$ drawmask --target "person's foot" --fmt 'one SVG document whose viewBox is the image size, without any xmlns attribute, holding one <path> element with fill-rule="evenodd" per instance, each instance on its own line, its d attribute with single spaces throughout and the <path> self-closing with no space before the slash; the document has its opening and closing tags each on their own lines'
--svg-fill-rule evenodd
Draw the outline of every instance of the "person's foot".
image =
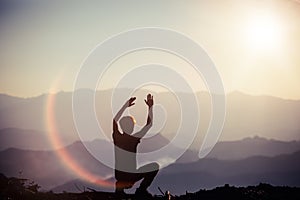
<svg viewBox="0 0 300 200">
<path fill-rule="evenodd" d="M 151 193 L 150 193 L 145 189 L 143 189 L 137 188 L 135 194 L 137 196 L 145 198 L 143 199 L 152 198 L 153 197 Z"/>
</svg>

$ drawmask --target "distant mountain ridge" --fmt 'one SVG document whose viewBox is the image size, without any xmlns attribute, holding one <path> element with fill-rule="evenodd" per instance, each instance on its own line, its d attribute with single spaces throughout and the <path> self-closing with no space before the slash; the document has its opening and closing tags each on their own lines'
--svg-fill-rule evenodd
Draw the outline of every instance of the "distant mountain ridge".
<svg viewBox="0 0 300 200">
<path fill-rule="evenodd" d="M 240 186 L 255 185 L 262 182 L 280 186 L 300 186 L 300 151 L 292 154 L 287 154 L 273 157 L 255 156 L 239 160 L 221 160 L 209 158 L 201 159 L 195 162 L 187 163 L 175 163 L 161 170 L 150 187 L 150 191 L 153 193 L 157 193 L 157 186 L 161 187 L 164 190 L 169 190 L 173 194 L 181 194 L 187 192 L 194 192 L 200 189 L 206 189 L 227 184 Z M 58 192 L 68 191 L 71 192 L 79 192 L 78 188 L 82 189 L 89 187 L 96 190 L 107 191 L 113 191 L 113 188 L 106 188 L 97 186 L 78 179 L 72 180 L 53 188 L 53 191 Z M 133 192 L 134 188 L 129 191 Z"/>
<path fill-rule="evenodd" d="M 248 173 L 260 173 L 259 169 L 266 170 L 261 173 L 267 173 L 267 167 L 270 167 L 270 163 L 274 163 L 272 157 L 276 156 L 277 161 L 281 156 L 285 157 L 300 151 L 300 143 L 295 141 L 285 142 L 255 137 L 233 142 L 219 142 L 207 157 L 198 161 L 197 152 L 189 150 L 175 163 L 162 170 L 158 176 L 162 176 L 158 185 L 165 185 L 163 177 L 168 176 L 172 181 L 179 180 L 185 176 L 201 177 L 206 181 L 202 184 L 206 187 L 215 186 L 222 183 L 226 180 L 229 183 L 240 183 L 234 180 L 244 180 L 238 178 L 239 175 L 232 179 L 221 176 L 221 172 L 228 175 L 231 173 L 233 178 L 235 173 L 241 173 L 244 169 L 246 174 L 240 175 L 245 177 L 245 180 L 252 180 L 244 176 Z M 55 151 L 43 151 L 23 150 L 14 148 L 10 148 L 0 152 L 0 172 L 12 176 L 17 176 L 21 170 L 23 175 L 41 184 L 44 189 L 56 188 L 56 191 L 59 191 L 58 185 L 65 185 L 59 189 L 64 190 L 70 186 L 74 189 L 74 184 L 73 180 L 79 178 L 63 164 Z M 113 170 L 103 165 L 88 152 L 82 142 L 78 141 L 65 147 L 66 150 L 77 163 L 84 168 L 96 174 L 106 177 L 112 176 Z M 138 152 L 147 152 L 154 148 L 158 148 L 168 141 L 159 135 L 156 139 L 161 142 L 157 142 L 153 139 L 146 142 L 142 142 Z M 113 150 L 107 142 L 102 140 L 95 140 L 90 142 L 84 142 L 87 146 L 99 148 L 102 150 L 99 154 Z M 297 165 L 300 161 L 296 156 L 294 161 L 288 160 L 287 164 L 291 165 L 290 168 L 286 168 L 286 172 L 278 171 L 278 174 L 283 173 L 291 173 L 295 178 L 294 172 L 298 170 Z M 252 166 L 256 166 L 256 171 L 251 171 Z M 237 153 L 234 153 L 237 149 L 241 150 Z M 282 165 L 281 161 L 275 165 Z M 255 180 L 259 180 L 257 174 Z M 197 170 L 197 174 L 192 173 Z M 62 184 L 69 182 L 67 185 Z M 272 170 L 277 168 L 274 166 Z M 290 174 L 288 176 L 290 181 Z"/>
<path fill-rule="evenodd" d="M 265 156 L 274 156 L 282 154 L 288 154 L 293 153 L 299 151 L 300 141 L 281 141 L 273 139 L 268 139 L 257 136 L 253 137 L 248 137 L 238 141 L 222 141 L 216 144 L 212 151 L 209 153 L 208 157 L 211 157 L 224 160 L 231 159 L 241 159 L 256 155 Z"/>
<path fill-rule="evenodd" d="M 28 130 L 13 128 L 6 128 L 0 130 L 0 151 L 9 148 L 15 148 L 29 150 L 53 150 L 54 148 L 47 133 L 45 133 L 40 131 L 32 130 Z"/>
<path fill-rule="evenodd" d="M 248 137 L 241 140 L 233 141 L 220 141 L 216 144 L 212 150 L 206 157 L 209 158 L 216 158 L 222 160 L 235 160 L 247 158 L 253 156 L 270 156 L 270 157 L 279 155 L 284 154 L 288 154 L 296 152 L 300 150 L 300 141 L 281 141 L 272 139 L 268 139 L 257 136 L 252 137 Z M 179 159 L 182 161 L 188 160 L 189 161 L 194 160 L 194 161 L 198 159 L 198 151 L 192 150 L 193 151 L 188 151 Z"/>
<path fill-rule="evenodd" d="M 276 156 L 276 155 L 293 153 L 300 150 L 300 141 L 281 141 L 272 139 L 268 139 L 257 136 L 252 137 L 248 137 L 241 140 L 233 141 L 219 141 L 207 156 L 209 158 L 216 158 L 222 160 L 233 160 L 247 158 L 247 157 L 259 155 L 264 156 Z M 9 148 L 14 148 L 28 150 L 55 150 L 50 141 L 49 137 L 38 131 L 7 128 L 0 130 L 0 151 Z M 160 134 L 155 135 L 157 136 L 143 139 L 141 144 L 139 146 L 139 153 L 144 153 L 154 151 L 168 144 L 169 140 Z M 83 142 L 84 144 L 98 152 L 112 151 L 111 147 L 107 141 L 100 139 L 95 139 L 97 140 Z M 198 152 L 196 148 L 187 150 L 179 160 L 181 162 L 190 162 L 198 159 Z M 69 146 L 75 146 L 75 144 L 81 144 L 80 140 L 65 146 L 68 148 L 72 148 Z"/>
<path fill-rule="evenodd" d="M 199 105 L 201 113 L 200 130 L 191 147 L 173 164 L 161 170 L 151 189 L 158 186 L 181 193 L 186 190 L 194 191 L 200 187 L 207 188 L 228 183 L 238 185 L 258 184 L 258 181 L 271 183 L 277 185 L 291 185 L 299 186 L 299 176 L 300 126 L 299 122 L 300 116 L 300 100 L 287 100 L 274 97 L 262 96 L 252 96 L 237 92 L 227 94 L 227 112 L 225 125 L 219 141 L 207 157 L 199 161 L 198 152 L 210 119 L 210 101 L 208 93 L 202 92 L 196 94 L 200 100 Z M 68 169 L 53 149 L 47 136 L 49 127 L 55 124 L 47 124 L 49 100 L 47 95 L 25 99 L 0 94 L 0 172 L 10 176 L 18 176 L 21 171 L 23 176 L 31 179 L 42 185 L 44 189 L 49 189 L 64 185 L 61 189 L 66 188 L 73 184 L 73 180 L 80 181 L 78 176 Z M 84 145 L 94 148 L 99 152 L 113 152 L 112 145 L 103 140 L 103 134 L 93 130 L 85 133 L 87 140 L 83 143 L 79 140 L 73 120 L 72 107 L 72 93 L 68 92 L 54 94 L 56 104 L 52 106 L 55 121 L 60 137 L 63 137 L 64 148 L 79 165 L 88 170 L 105 178 L 109 177 L 113 174 L 113 170 L 103 165 L 88 152 Z M 165 104 L 167 112 L 171 111 L 172 115 L 168 115 L 167 133 L 143 140 L 139 148 L 140 153 L 156 150 L 167 144 L 175 135 L 177 127 L 176 118 L 177 114 L 173 104 L 168 102 L 170 93 L 155 93 L 156 102 Z M 96 111 L 102 124 L 104 133 L 107 137 L 111 138 L 111 122 L 112 116 L 110 96 L 112 91 L 97 91 L 96 96 Z M 142 104 L 141 108 L 132 113 L 142 125 L 145 119 L 146 105 Z M 93 95 L 92 91 L 84 90 L 76 91 L 80 96 Z M 127 98 L 128 90 L 122 90 L 120 102 Z M 191 99 L 193 94 L 182 94 L 183 98 Z M 143 95 L 137 99 L 143 100 Z M 261 137 L 252 137 L 257 135 Z"/>
<path fill-rule="evenodd" d="M 0 152 L 0 172 L 8 175 L 9 176 L 19 176 L 20 171 L 23 176 L 33 180 L 37 182 L 45 189 L 49 189 L 63 182 L 66 182 L 79 177 L 66 167 L 55 151 L 43 151 L 23 150 L 14 148 L 10 148 Z M 77 165 L 97 175 L 105 177 L 112 174 L 112 170 L 102 164 L 97 160 L 93 157 L 90 154 L 81 143 L 77 142 L 65 148 L 66 152 L 70 155 Z"/>
<path fill-rule="evenodd" d="M 239 92 L 232 92 L 227 95 L 227 103 L 226 107 L 227 111 L 225 125 L 220 139 L 225 141 L 228 140 L 239 140 L 243 138 L 258 135 L 267 138 L 272 138 L 285 141 L 294 140 L 300 140 L 300 125 L 297 120 L 300 119 L 300 100 L 288 100 L 275 97 L 265 96 L 257 96 L 249 95 Z M 47 114 L 47 104 L 49 99 L 46 94 L 36 97 L 26 99 L 0 94 L 0 129 L 9 128 L 14 128 L 36 130 L 44 132 L 48 132 L 47 126 L 45 126 Z M 72 92 L 59 92 L 53 96 L 55 100 L 54 110 L 57 128 L 62 136 L 63 135 L 68 139 L 67 144 L 79 139 L 77 133 L 73 120 L 72 105 Z M 112 115 L 110 98 L 113 92 L 110 89 L 105 91 L 97 91 L 95 94 L 96 111 L 105 134 L 110 134 L 111 130 L 111 121 Z M 199 135 L 196 146 L 199 146 L 208 126 L 210 118 L 210 95 L 206 92 L 199 92 L 196 95 L 199 100 L 199 106 L 201 113 L 201 117 Z M 162 92 L 164 93 L 154 93 L 156 100 L 165 106 L 168 112 L 172 112 L 175 105 L 169 104 L 170 93 Z M 178 129 L 176 127 L 176 114 L 168 116 L 170 124 L 169 124 L 166 137 L 170 139 L 175 135 L 169 135 Z M 93 98 L 94 92 L 87 90 L 80 90 L 75 92 L 80 96 L 85 96 L 89 95 Z M 95 132 L 85 133 L 89 141 L 101 136 L 101 134 Z M 124 100 L 128 97 L 129 90 L 121 89 L 121 91 L 117 91 Z M 141 112 L 135 112 L 137 118 L 144 120 L 144 114 L 145 110 L 143 106 Z M 186 99 L 191 99 L 194 95 L 182 93 L 182 97 Z"/>
<path fill-rule="evenodd" d="M 261 182 L 277 185 L 300 186 L 300 151 L 291 154 L 281 155 L 273 157 L 255 156 L 239 160 L 222 160 L 205 158 L 191 163 L 178 164 L 178 163 L 173 164 L 165 168 L 161 171 L 151 187 L 152 192 L 156 190 L 155 185 L 165 189 L 176 192 L 178 194 L 183 193 L 186 191 L 192 192 L 196 191 L 200 188 L 214 188 L 212 187 L 223 185 L 227 183 L 233 185 L 245 186 L 250 185 L 257 184 Z"/>
</svg>

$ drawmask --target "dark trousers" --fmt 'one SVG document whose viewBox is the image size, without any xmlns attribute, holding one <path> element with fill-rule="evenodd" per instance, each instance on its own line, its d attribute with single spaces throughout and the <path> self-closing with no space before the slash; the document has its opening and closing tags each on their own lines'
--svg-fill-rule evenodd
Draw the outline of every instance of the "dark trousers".
<svg viewBox="0 0 300 200">
<path fill-rule="evenodd" d="M 156 163 L 152 163 L 145 165 L 136 170 L 136 173 L 132 173 L 115 170 L 116 186 L 116 191 L 130 188 L 137 182 L 142 179 L 143 179 L 141 183 L 139 188 L 142 190 L 146 190 L 151 184 L 153 180 L 157 174 L 159 170 L 159 165 Z"/>
</svg>

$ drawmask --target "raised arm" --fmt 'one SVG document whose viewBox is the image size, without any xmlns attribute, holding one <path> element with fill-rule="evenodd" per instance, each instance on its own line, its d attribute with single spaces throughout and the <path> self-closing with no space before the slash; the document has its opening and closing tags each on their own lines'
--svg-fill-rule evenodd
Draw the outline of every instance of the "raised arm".
<svg viewBox="0 0 300 200">
<path fill-rule="evenodd" d="M 153 100 L 153 96 L 150 94 L 147 95 L 147 100 L 145 100 L 146 105 L 147 103 L 148 109 L 148 113 L 147 122 L 145 126 L 138 132 L 135 134 L 133 135 L 136 137 L 141 138 L 145 136 L 145 135 L 149 130 L 152 126 L 153 122 L 153 105 L 154 101 Z"/>
<path fill-rule="evenodd" d="M 118 112 L 113 119 L 113 130 L 114 132 L 118 130 L 118 125 L 117 123 L 121 117 L 123 113 L 126 109 L 128 107 L 130 107 L 134 105 L 135 104 L 134 102 L 136 98 L 137 97 L 132 97 L 127 101 L 125 103 Z"/>
</svg>

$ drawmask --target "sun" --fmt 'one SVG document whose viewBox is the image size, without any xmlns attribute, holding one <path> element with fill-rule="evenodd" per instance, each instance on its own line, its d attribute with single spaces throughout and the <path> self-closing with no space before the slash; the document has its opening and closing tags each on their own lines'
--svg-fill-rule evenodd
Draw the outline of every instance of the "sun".
<svg viewBox="0 0 300 200">
<path fill-rule="evenodd" d="M 269 14 L 256 14 L 249 19 L 246 25 L 245 33 L 246 37 L 247 46 L 251 49 L 255 51 L 271 52 L 279 48 L 281 43 L 282 35 L 282 27 L 280 26 L 280 22 L 276 17 Z"/>
</svg>

